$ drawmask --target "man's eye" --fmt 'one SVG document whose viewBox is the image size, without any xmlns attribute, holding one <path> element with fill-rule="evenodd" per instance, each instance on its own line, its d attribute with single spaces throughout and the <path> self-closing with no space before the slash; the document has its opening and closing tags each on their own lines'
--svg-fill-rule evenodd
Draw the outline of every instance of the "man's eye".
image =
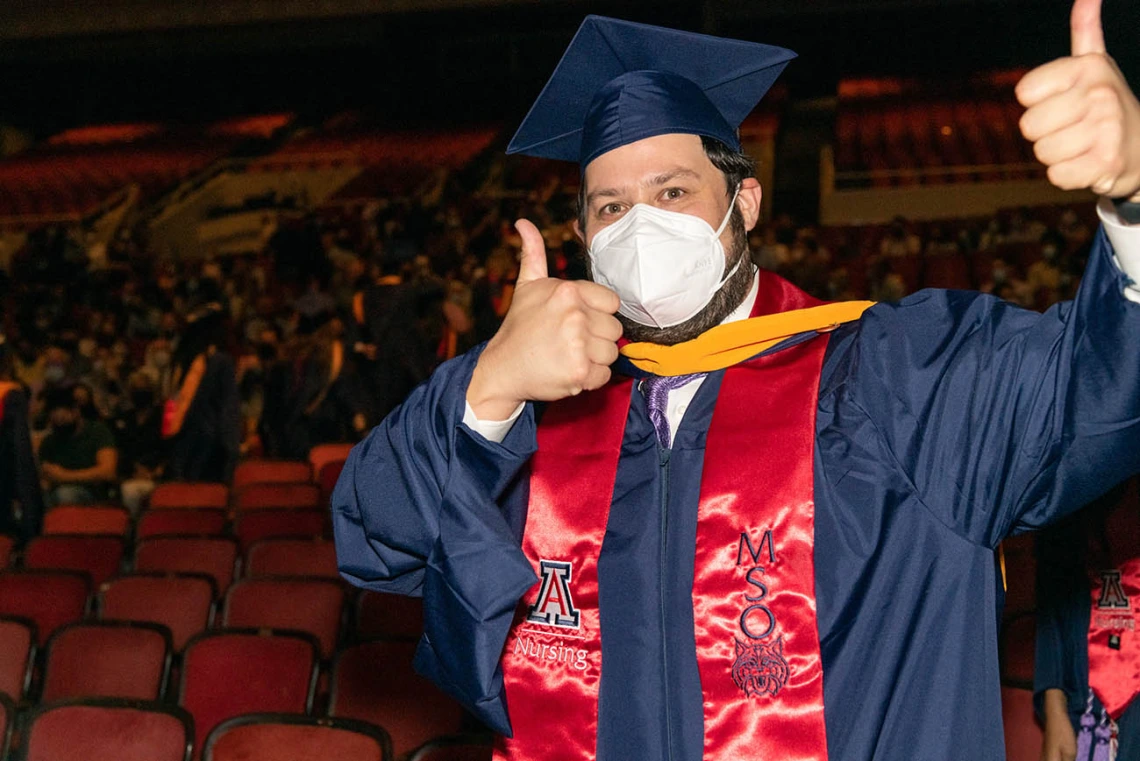
<svg viewBox="0 0 1140 761">
<path fill-rule="evenodd" d="M 664 197 L 668 200 L 676 200 L 682 197 L 685 193 L 684 189 L 676 188 L 668 188 L 664 193 Z"/>
<path fill-rule="evenodd" d="M 620 213 L 622 208 L 620 204 L 616 203 L 606 204 L 602 209 L 602 214 L 616 214 Z"/>
</svg>

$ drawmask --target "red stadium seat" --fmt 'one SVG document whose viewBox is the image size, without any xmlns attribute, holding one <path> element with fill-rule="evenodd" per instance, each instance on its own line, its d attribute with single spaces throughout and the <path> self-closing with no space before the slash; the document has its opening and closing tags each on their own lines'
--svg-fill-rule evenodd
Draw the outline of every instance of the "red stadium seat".
<svg viewBox="0 0 1140 761">
<path fill-rule="evenodd" d="M 0 569 L 6 568 L 10 563 L 13 550 L 15 546 L 15 538 L 6 534 L 0 534 Z"/>
<path fill-rule="evenodd" d="M 206 537 L 154 537 L 141 541 L 136 548 L 135 570 L 147 572 L 200 573 L 210 576 L 214 581 L 218 594 L 223 594 L 233 580 L 238 553 L 236 543 L 229 538 Z"/>
<path fill-rule="evenodd" d="M 284 714 L 253 714 L 228 720 L 214 729 L 205 742 L 204 759 L 211 761 L 326 761 L 331 758 L 346 761 L 387 761 L 392 758 L 390 739 L 381 728 L 362 722 L 340 719 L 320 719 Z"/>
<path fill-rule="evenodd" d="M 233 486 L 234 490 L 240 490 L 252 484 L 285 484 L 308 483 L 312 481 L 312 470 L 310 464 L 302 462 L 271 460 L 247 460 L 236 467 L 233 479 Z"/>
<path fill-rule="evenodd" d="M 0 693 L 17 702 L 23 699 L 31 680 L 32 672 L 36 649 L 36 628 L 34 623 L 28 619 L 4 616 L 0 618 Z"/>
<path fill-rule="evenodd" d="M 158 700 L 163 696 L 171 664 L 170 635 L 164 627 L 149 623 L 106 622 L 73 624 L 58 629 L 48 642 L 41 701 L 50 702 L 71 698 L 114 697 L 144 700 Z"/>
<path fill-rule="evenodd" d="M 493 754 L 493 743 L 489 738 L 474 736 L 454 736 L 435 740 L 420 748 L 410 757 L 408 761 L 491 761 Z"/>
<path fill-rule="evenodd" d="M 229 490 L 226 485 L 218 483 L 180 482 L 171 482 L 158 485 L 149 500 L 149 507 L 153 509 L 180 508 L 206 508 L 225 509 L 229 503 Z"/>
<path fill-rule="evenodd" d="M 41 706 L 32 716 L 25 741 L 26 751 L 25 761 L 189 761 L 193 731 L 189 714 L 178 707 L 146 702 L 109 699 L 89 699 L 61 704 Z"/>
<path fill-rule="evenodd" d="M 264 628 L 303 631 L 315 637 L 320 644 L 321 656 L 326 659 L 332 656 L 337 644 L 343 612 L 345 594 L 344 587 L 337 582 L 321 579 L 247 579 L 234 584 L 225 596 L 221 626 L 233 628 Z"/>
<path fill-rule="evenodd" d="M 126 537 L 130 529 L 131 517 L 126 508 L 114 505 L 60 505 L 48 510 L 44 517 L 43 534 L 58 534 L 81 535 L 90 534 Z"/>
<path fill-rule="evenodd" d="M 272 538 L 317 538 L 324 534 L 328 516 L 325 510 L 304 509 L 260 510 L 248 512 L 238 516 L 235 523 L 234 533 L 244 554 L 258 540 Z"/>
<path fill-rule="evenodd" d="M 81 620 L 86 612 L 88 599 L 91 589 L 89 577 L 81 573 L 66 571 L 9 571 L 0 574 L 0 614 L 27 618 L 35 624 L 37 636 L 37 644 L 42 645 L 60 626 Z"/>
<path fill-rule="evenodd" d="M 261 483 L 249 485 L 238 490 L 234 499 L 234 508 L 239 512 L 264 509 L 289 508 L 318 508 L 321 504 L 321 492 L 317 485 L 306 483 Z"/>
<path fill-rule="evenodd" d="M 335 460 L 324 464 L 318 473 L 317 478 L 317 482 L 321 491 L 323 504 L 329 504 L 333 492 L 346 463 L 344 460 Z"/>
<path fill-rule="evenodd" d="M 332 443 L 315 446 L 309 452 L 309 461 L 314 481 L 320 473 L 323 467 L 329 463 L 345 461 L 354 445 L 349 443 Z"/>
<path fill-rule="evenodd" d="M 399 595 L 368 591 L 361 591 L 357 599 L 355 614 L 356 626 L 355 635 L 358 640 L 372 639 L 381 637 L 418 640 L 423 632 L 423 608 L 421 599 Z"/>
<path fill-rule="evenodd" d="M 347 648 L 339 652 L 334 662 L 330 694 L 329 715 L 359 719 L 383 726 L 391 736 L 395 755 L 401 756 L 434 738 L 460 731 L 465 714 L 460 705 L 441 692 L 427 680 L 414 672 L 411 666 L 416 643 L 405 641 L 377 640 Z"/>
<path fill-rule="evenodd" d="M 124 541 L 118 536 L 62 535 L 34 537 L 28 544 L 24 553 L 24 564 L 27 569 L 67 570 L 87 573 L 94 585 L 100 584 L 118 573 L 124 553 Z"/>
<path fill-rule="evenodd" d="M 202 574 L 155 574 L 137 573 L 110 580 L 101 586 L 98 597 L 98 612 L 100 620 L 147 622 L 164 625 L 171 633 L 174 652 L 180 652 L 191 637 L 207 629 L 211 623 L 216 595 L 213 577 Z"/>
<path fill-rule="evenodd" d="M 178 702 L 194 716 L 195 747 L 200 749 L 203 741 L 212 729 L 226 719 L 247 713 L 269 712 L 308 713 L 312 707 L 318 668 L 318 645 L 311 637 L 297 633 L 276 633 L 264 631 L 223 631 L 201 634 L 190 642 L 185 650 Z"/>
<path fill-rule="evenodd" d="M 244 575 L 248 578 L 276 576 L 285 576 L 339 579 L 335 544 L 331 541 L 322 539 L 298 539 L 277 538 L 263 540 L 253 543 L 245 554 Z"/>
<path fill-rule="evenodd" d="M 226 510 L 212 508 L 188 509 L 158 509 L 146 510 L 140 515 L 136 528 L 136 538 L 140 540 L 156 536 L 224 536 L 227 520 Z"/>
<path fill-rule="evenodd" d="M 1043 741 L 1042 730 L 1036 719 L 1033 703 L 1033 690 L 1003 686 L 1001 690 L 1002 708 L 1007 761 L 1036 761 L 1040 760 Z"/>
</svg>

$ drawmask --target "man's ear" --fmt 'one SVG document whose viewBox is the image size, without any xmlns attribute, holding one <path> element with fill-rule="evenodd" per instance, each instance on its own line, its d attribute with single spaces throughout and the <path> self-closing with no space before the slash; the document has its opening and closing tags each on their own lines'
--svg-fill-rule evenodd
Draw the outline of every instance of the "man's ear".
<svg viewBox="0 0 1140 761">
<path fill-rule="evenodd" d="M 756 225 L 759 219 L 762 196 L 762 189 L 757 179 L 753 177 L 743 179 L 737 199 L 737 203 L 742 215 L 746 231 L 751 231 Z"/>
<path fill-rule="evenodd" d="M 585 242 L 585 236 L 584 232 L 581 227 L 579 219 L 573 219 L 573 230 L 575 234 L 584 245 Z"/>
</svg>

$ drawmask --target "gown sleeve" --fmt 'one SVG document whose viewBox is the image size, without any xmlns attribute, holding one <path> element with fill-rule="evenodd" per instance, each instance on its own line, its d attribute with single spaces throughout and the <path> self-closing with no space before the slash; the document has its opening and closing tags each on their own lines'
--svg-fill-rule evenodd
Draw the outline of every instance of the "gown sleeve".
<svg viewBox="0 0 1140 761">
<path fill-rule="evenodd" d="M 519 599 L 537 580 L 519 545 L 525 515 L 525 466 L 536 447 L 534 413 L 530 404 L 502 443 L 489 442 L 462 424 L 466 391 L 480 348 L 442 365 L 352 451 L 332 496 L 332 514 L 339 568 L 346 579 L 362 588 L 424 597 L 425 631 L 416 655 L 416 667 L 497 731 L 509 732 L 498 660 Z"/>
<path fill-rule="evenodd" d="M 852 347 L 851 370 L 842 394 L 864 420 L 860 435 L 875 440 L 877 453 L 906 478 L 919 502 L 947 527 L 976 544 L 995 547 L 1006 535 L 1044 526 L 1087 503 L 1140 468 L 1140 305 L 1123 296 L 1130 279 L 1114 264 L 1112 248 L 1103 228 L 1097 234 L 1076 300 L 1057 304 L 1043 314 L 1024 310 L 990 296 L 962 291 L 922 291 L 894 305 L 878 304 L 864 315 Z"/>
</svg>

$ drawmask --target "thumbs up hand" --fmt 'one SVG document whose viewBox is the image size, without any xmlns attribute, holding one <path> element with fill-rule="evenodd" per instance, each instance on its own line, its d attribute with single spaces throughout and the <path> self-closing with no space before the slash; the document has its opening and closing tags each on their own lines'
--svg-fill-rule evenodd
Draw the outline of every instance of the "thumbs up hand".
<svg viewBox="0 0 1140 761">
<path fill-rule="evenodd" d="M 1068 190 L 1089 189 L 1102 196 L 1140 200 L 1140 104 L 1119 69 L 1106 50 L 1101 21 L 1101 0 L 1075 0 L 1071 15 L 1072 55 L 1046 64 L 1028 73 L 1017 85 L 1016 97 L 1027 110 L 1020 122 L 1022 134 L 1033 143 L 1036 157 L 1048 167 L 1048 179 L 1057 187 Z"/>
<path fill-rule="evenodd" d="M 520 219 L 515 225 L 523 241 L 519 275 L 511 305 L 502 325 L 480 356 L 467 391 L 467 400 L 478 418 L 485 420 L 506 420 L 523 401 L 553 401 L 601 387 L 610 379 L 609 367 L 618 357 L 617 341 L 623 330 L 614 315 L 620 305 L 617 295 L 603 286 L 588 281 L 566 281 L 548 277 L 545 248 L 541 234 L 531 222 Z"/>
</svg>

